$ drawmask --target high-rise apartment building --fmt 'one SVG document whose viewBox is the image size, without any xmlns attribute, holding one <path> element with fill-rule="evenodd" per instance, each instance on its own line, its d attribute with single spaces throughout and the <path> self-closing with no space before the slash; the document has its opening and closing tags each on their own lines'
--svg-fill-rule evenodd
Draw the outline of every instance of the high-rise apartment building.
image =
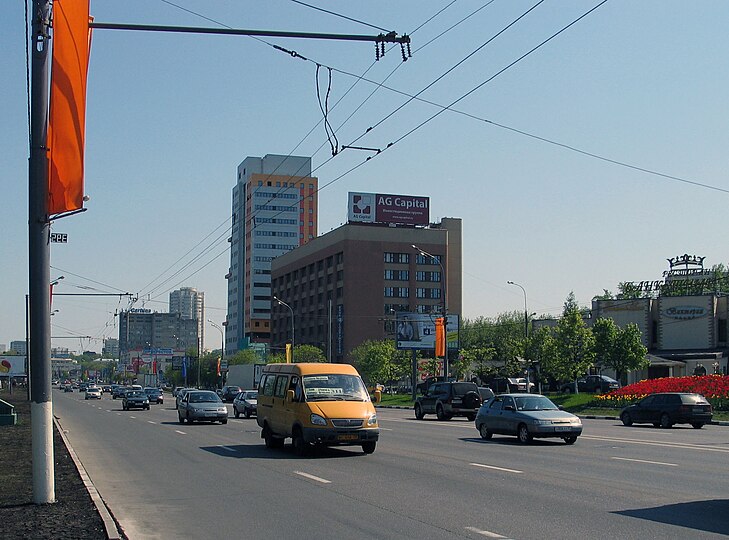
<svg viewBox="0 0 729 540">
<path fill-rule="evenodd" d="M 232 192 L 232 225 L 230 263 L 228 274 L 228 300 L 226 321 L 225 354 L 231 354 L 253 343 L 270 343 L 271 289 L 271 259 L 305 244 L 317 236 L 317 201 L 318 179 L 311 176 L 311 159 L 307 157 L 272 155 L 261 157 L 247 157 L 238 167 L 236 184 Z"/>
<path fill-rule="evenodd" d="M 20 340 L 10 341 L 10 350 L 15 352 L 19 355 L 27 355 L 27 344 L 25 340 L 20 341 Z"/>
<path fill-rule="evenodd" d="M 199 339 L 201 340 L 201 344 L 204 344 L 205 313 L 204 300 L 204 293 L 194 288 L 188 287 L 183 288 L 170 292 L 169 299 L 169 313 L 173 314 L 177 314 L 183 319 L 191 319 L 197 321 Z"/>
</svg>

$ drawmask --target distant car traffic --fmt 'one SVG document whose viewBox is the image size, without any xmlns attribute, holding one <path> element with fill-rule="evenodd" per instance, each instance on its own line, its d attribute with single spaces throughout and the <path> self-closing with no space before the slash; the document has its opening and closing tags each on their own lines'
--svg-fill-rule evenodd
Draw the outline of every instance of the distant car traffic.
<svg viewBox="0 0 729 540">
<path fill-rule="evenodd" d="M 637 423 L 651 423 L 656 427 L 669 428 L 676 424 L 689 424 L 696 429 L 700 429 L 707 423 L 711 421 L 713 413 L 711 404 L 701 394 L 691 393 L 655 393 L 647 396 L 638 402 L 625 408 L 621 411 L 620 418 L 625 427 Z"/>
<path fill-rule="evenodd" d="M 94 399 L 102 399 L 102 393 L 100 388 L 95 386 L 88 386 L 85 392 L 85 400 Z"/>
<path fill-rule="evenodd" d="M 240 386 L 236 386 L 230 385 L 232 386 L 224 386 L 219 394 L 221 399 L 225 402 L 232 402 L 234 399 L 242 390 Z"/>
<path fill-rule="evenodd" d="M 151 387 L 147 387 L 143 389 L 147 395 L 151 404 L 153 402 L 157 404 L 164 404 L 164 397 L 162 391 L 158 388 Z"/>
<path fill-rule="evenodd" d="M 123 410 L 130 410 L 134 408 L 137 408 L 149 410 L 150 406 L 149 400 L 146 393 L 142 390 L 130 390 L 124 393 L 122 404 Z"/>
<path fill-rule="evenodd" d="M 491 439 L 493 434 L 516 435 L 519 441 L 524 444 L 531 442 L 533 438 L 561 438 L 568 444 L 573 444 L 582 433 L 583 427 L 581 421 L 577 416 L 562 410 L 546 397 L 538 394 L 515 393 L 498 395 L 488 401 L 479 409 L 475 422 L 475 426 L 483 439 Z"/>
<path fill-rule="evenodd" d="M 606 393 L 620 388 L 620 383 L 616 380 L 610 377 L 602 375 L 591 375 L 579 378 L 576 382 L 578 392 L 598 393 Z M 575 393 L 575 381 L 561 385 L 560 390 L 563 393 Z"/>
<path fill-rule="evenodd" d="M 70 383 L 68 384 L 63 385 L 63 388 L 64 392 L 73 392 L 73 387 Z"/>
<path fill-rule="evenodd" d="M 219 421 L 223 424 L 227 423 L 228 412 L 227 408 L 220 398 L 215 392 L 202 390 L 190 390 L 185 393 L 178 407 L 178 419 L 180 423 L 198 421 Z"/>
<path fill-rule="evenodd" d="M 241 391 L 233 400 L 233 409 L 234 415 L 237 419 L 242 413 L 247 419 L 253 414 L 257 414 L 257 402 L 258 390 Z"/>
<path fill-rule="evenodd" d="M 111 393 L 112 391 L 112 386 L 110 385 L 103 385 L 102 388 L 102 393 Z"/>
<path fill-rule="evenodd" d="M 119 398 L 123 398 L 123 397 L 127 390 L 128 389 L 124 386 L 119 385 L 112 388 L 112 398 L 115 399 Z"/>
</svg>

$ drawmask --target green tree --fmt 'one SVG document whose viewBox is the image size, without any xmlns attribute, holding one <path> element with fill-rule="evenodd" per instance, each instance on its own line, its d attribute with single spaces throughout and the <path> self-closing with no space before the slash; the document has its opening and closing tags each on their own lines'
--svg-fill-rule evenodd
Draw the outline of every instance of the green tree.
<svg viewBox="0 0 729 540">
<path fill-rule="evenodd" d="M 541 380 L 547 375 L 554 377 L 553 373 L 558 370 L 554 367 L 558 364 L 556 343 L 554 335 L 555 333 L 554 329 L 546 326 L 540 328 L 529 336 L 525 353 L 525 357 L 531 365 L 539 365 L 539 376 Z"/>
<path fill-rule="evenodd" d="M 556 380 L 575 380 L 586 372 L 593 363 L 595 358 L 594 339 L 592 333 L 583 320 L 582 312 L 576 301 L 572 291 L 565 302 L 563 314 L 557 325 L 555 332 L 555 346 L 556 356 L 549 364 L 549 372 Z"/>
<path fill-rule="evenodd" d="M 496 354 L 496 349 L 492 347 L 472 347 L 461 350 L 461 354 L 465 362 L 467 362 L 470 369 L 474 372 L 476 376 L 483 380 L 496 375 L 499 369 L 494 365 L 493 360 Z"/>
<path fill-rule="evenodd" d="M 612 358 L 613 357 L 619 329 L 612 318 L 598 318 L 593 325 L 592 332 L 594 337 L 595 359 L 595 363 L 598 368 L 605 366 L 609 366 Z"/>
<path fill-rule="evenodd" d="M 397 351 L 393 340 L 369 340 L 354 348 L 350 353 L 350 357 L 365 381 L 369 385 L 380 383 L 388 383 L 408 375 L 410 371 L 410 356 L 407 351 Z"/>
<path fill-rule="evenodd" d="M 293 358 L 296 363 L 317 362 L 326 362 L 326 358 L 321 349 L 315 346 L 306 344 L 296 345 L 293 350 Z"/>
<path fill-rule="evenodd" d="M 227 357 L 228 365 L 254 364 L 258 362 L 258 356 L 254 350 L 250 349 L 243 349 L 238 351 L 233 355 Z"/>
</svg>

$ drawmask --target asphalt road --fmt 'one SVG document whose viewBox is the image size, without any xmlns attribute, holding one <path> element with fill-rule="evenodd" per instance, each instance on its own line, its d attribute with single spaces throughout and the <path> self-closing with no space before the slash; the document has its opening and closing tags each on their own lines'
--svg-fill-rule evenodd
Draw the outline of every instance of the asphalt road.
<svg viewBox="0 0 729 540">
<path fill-rule="evenodd" d="M 455 418 L 451 421 L 415 420 L 411 410 L 378 409 L 382 437 L 374 454 L 365 456 L 358 447 L 327 449 L 305 458 L 296 457 L 288 444 L 284 450 L 266 450 L 255 419 L 229 419 L 228 424 L 179 424 L 170 395 L 165 405 L 152 405 L 151 411 L 121 411 L 121 400 L 84 401 L 83 394 L 53 391 L 54 411 L 95 485 L 130 539 L 215 538 L 411 538 L 415 539 L 554 538 L 717 538 L 729 535 L 729 500 L 726 470 L 729 459 L 729 427 L 707 426 L 700 430 L 679 426 L 669 430 L 637 426 L 625 427 L 615 421 L 584 420 L 584 433 L 573 447 L 551 438 L 520 446 L 515 438 L 495 436 L 490 442 L 481 440 L 471 421 Z"/>
</svg>

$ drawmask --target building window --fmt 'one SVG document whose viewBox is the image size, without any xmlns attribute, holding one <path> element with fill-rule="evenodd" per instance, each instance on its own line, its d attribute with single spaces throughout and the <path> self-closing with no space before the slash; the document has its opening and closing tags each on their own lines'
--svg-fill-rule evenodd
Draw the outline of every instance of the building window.
<svg viewBox="0 0 729 540">
<path fill-rule="evenodd" d="M 423 288 L 416 288 L 415 293 L 416 291 L 415 297 L 419 299 L 426 298 L 427 298 L 426 293 L 427 289 Z"/>
</svg>

